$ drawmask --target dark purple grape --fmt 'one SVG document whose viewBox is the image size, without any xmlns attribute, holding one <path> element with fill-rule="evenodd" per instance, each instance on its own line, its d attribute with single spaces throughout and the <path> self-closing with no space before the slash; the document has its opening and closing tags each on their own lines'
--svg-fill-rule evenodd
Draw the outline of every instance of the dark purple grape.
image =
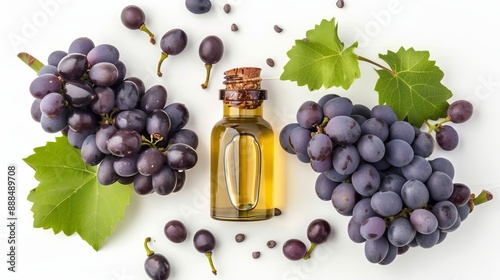
<svg viewBox="0 0 500 280">
<path fill-rule="evenodd" d="M 154 147 L 150 147 L 142 152 L 139 156 L 137 163 L 137 168 L 139 173 L 145 176 L 151 176 L 157 173 L 163 166 L 165 161 L 165 157 L 161 151 Z"/>
<path fill-rule="evenodd" d="M 68 126 L 68 119 L 67 114 L 68 110 L 64 110 L 61 114 L 57 115 L 56 117 L 50 118 L 42 114 L 40 119 L 40 123 L 42 128 L 45 132 L 51 133 L 55 133 L 59 132 Z"/>
<path fill-rule="evenodd" d="M 164 227 L 164 233 L 167 238 L 171 241 L 175 243 L 181 243 L 185 241 L 187 237 L 187 231 L 185 225 L 181 221 L 177 220 L 169 220 Z"/>
<path fill-rule="evenodd" d="M 145 14 L 143 10 L 137 6 L 133 5 L 129 5 L 124 8 L 121 13 L 121 20 L 124 26 L 130 29 L 135 30 L 140 30 L 147 33 L 149 35 L 151 44 L 155 44 L 154 34 L 151 33 L 146 26 L 145 22 L 146 18 Z"/>
<path fill-rule="evenodd" d="M 61 77 L 66 80 L 75 80 L 79 79 L 87 72 L 88 68 L 88 61 L 86 55 L 79 53 L 71 53 L 66 56 L 62 58 L 58 65 L 58 72 Z"/>
<path fill-rule="evenodd" d="M 146 130 L 149 135 L 156 135 L 160 137 L 166 138 L 166 137 L 170 131 L 171 127 L 171 121 L 169 115 L 165 111 L 161 109 L 157 109 L 149 114 L 146 120 Z"/>
<path fill-rule="evenodd" d="M 68 103 L 71 107 L 80 108 L 84 107 L 90 104 L 95 97 L 95 93 L 91 85 L 86 82 L 79 80 L 72 80 L 66 82 L 64 86 L 63 92 L 63 96 Z"/>
<path fill-rule="evenodd" d="M 206 73 L 206 77 L 205 82 L 200 86 L 205 90 L 208 86 L 212 66 L 220 61 L 223 55 L 224 51 L 224 45 L 221 39 L 215 35 L 211 35 L 204 38 L 201 42 L 199 46 L 199 56 L 201 60 L 205 63 Z"/>
<path fill-rule="evenodd" d="M 143 176 L 143 175 L 139 173 L 134 176 L 133 184 L 134 190 L 137 194 L 142 195 L 146 195 L 154 192 L 154 189 L 152 185 L 152 177 L 150 176 Z"/>
<path fill-rule="evenodd" d="M 147 258 L 144 263 L 144 267 L 147 274 L 149 278 L 156 280 L 165 280 L 169 278 L 171 271 L 171 267 L 169 262 L 165 256 L 156 253 L 148 248 L 147 243 L 152 239 L 148 236 L 145 240 L 144 244 L 147 254 Z"/>
<path fill-rule="evenodd" d="M 323 219 L 316 219 L 309 223 L 306 231 L 308 240 L 312 243 L 310 248 L 307 253 L 305 257 L 306 259 L 310 257 L 310 256 L 317 244 L 321 244 L 325 242 L 328 238 L 331 232 L 331 227 L 329 223 L 325 220 Z"/>
<path fill-rule="evenodd" d="M 118 157 L 115 161 L 113 167 L 117 174 L 122 177 L 130 177 L 135 176 L 138 172 L 137 167 L 137 163 L 139 156 L 138 154 L 132 154 L 132 155 L 124 157 Z"/>
<path fill-rule="evenodd" d="M 77 132 L 73 130 L 69 129 L 67 133 L 67 137 L 69 144 L 75 148 L 80 149 L 81 149 L 82 146 L 84 141 L 89 135 L 94 134 L 95 134 L 95 130 L 85 131 L 81 132 Z"/>
<path fill-rule="evenodd" d="M 206 13 L 210 11 L 212 5 L 210 0 L 186 0 L 185 3 L 186 7 L 191 13 L 196 14 L 202 14 Z"/>
<path fill-rule="evenodd" d="M 161 109 L 165 108 L 167 101 L 167 95 L 168 97 L 167 91 L 164 86 L 160 85 L 154 85 L 145 92 L 141 98 L 140 103 L 140 109 L 147 113 L 150 113 L 157 109 Z"/>
<path fill-rule="evenodd" d="M 67 52 L 68 54 L 77 53 L 85 55 L 87 55 L 91 49 L 93 49 L 95 46 L 94 42 L 89 38 L 87 37 L 81 37 L 77 38 L 71 42 Z"/>
<path fill-rule="evenodd" d="M 107 114 L 111 112 L 115 106 L 115 94 L 112 88 L 108 87 L 95 87 L 94 90 L 95 95 L 93 100 L 91 102 L 90 107 L 93 112 L 100 115 L 103 114 Z"/>
<path fill-rule="evenodd" d="M 109 185 L 114 183 L 118 180 L 119 176 L 114 170 L 113 165 L 113 164 L 115 160 L 117 158 L 111 155 L 106 155 L 99 165 L 97 171 L 97 175 L 96 175 L 98 182 L 102 185 Z"/>
<path fill-rule="evenodd" d="M 136 131 L 140 133 L 145 129 L 146 125 L 146 119 L 144 115 L 140 113 L 140 110 L 126 110 L 118 113 L 115 118 L 115 126 L 119 129 L 135 130 Z"/>
<path fill-rule="evenodd" d="M 295 261 L 302 259 L 306 256 L 307 252 L 307 248 L 305 244 L 301 240 L 297 239 L 288 239 L 288 240 L 284 242 L 282 247 L 282 251 L 285 257 L 290 260 Z"/>
<path fill-rule="evenodd" d="M 140 94 L 138 86 L 133 82 L 126 79 L 117 89 L 115 93 L 115 106 L 120 110 L 130 110 L 135 108 L 139 101 Z"/>
<path fill-rule="evenodd" d="M 465 122 L 470 119 L 473 113 L 473 106 L 469 101 L 465 100 L 458 100 L 450 104 L 450 105 L 447 110 L 447 114 L 449 119 L 454 123 L 461 123 Z"/>
<path fill-rule="evenodd" d="M 116 88 L 121 84 L 125 78 L 127 71 L 126 65 L 120 60 L 114 65 L 117 67 L 118 71 L 118 78 L 114 85 L 111 87 Z"/>
<path fill-rule="evenodd" d="M 100 126 L 96 133 L 96 143 L 98 147 L 101 151 L 102 152 L 106 154 L 110 154 L 110 152 L 107 147 L 107 142 L 110 136 L 113 135 L 118 129 L 113 125 L 108 124 Z"/>
<path fill-rule="evenodd" d="M 437 144 L 444 150 L 446 151 L 450 151 L 455 149 L 458 145 L 459 141 L 459 137 L 457 131 L 451 126 L 447 125 L 443 125 L 437 128 L 436 129 L 436 136 L 435 134 Z"/>
<path fill-rule="evenodd" d="M 172 193 L 176 185 L 177 175 L 176 177 L 175 171 L 168 166 L 167 165 L 163 165 L 161 169 L 153 175 L 152 176 L 152 184 L 154 189 L 157 194 L 164 196 L 169 194 Z"/>
<path fill-rule="evenodd" d="M 87 58 L 88 62 L 92 67 L 99 63 L 103 62 L 107 62 L 112 64 L 116 64 L 119 60 L 120 56 L 119 50 L 114 46 L 110 44 L 101 44 L 96 46 L 87 54 Z"/>
<path fill-rule="evenodd" d="M 36 77 L 30 84 L 29 90 L 32 96 L 38 99 L 40 99 L 52 92 L 60 92 L 62 88 L 62 85 L 57 76 L 50 74 L 45 74 Z"/>
<path fill-rule="evenodd" d="M 323 120 L 324 115 L 322 109 L 319 104 L 313 101 L 305 101 L 299 108 L 296 114 L 296 119 L 298 124 L 302 127 L 306 129 L 310 129 L 317 125 L 321 124 Z"/>
<path fill-rule="evenodd" d="M 58 74 L 57 67 L 52 65 L 48 65 L 50 64 L 46 65 L 45 65 L 40 68 L 37 73 L 38 76 L 45 74 L 59 75 Z"/>
<path fill-rule="evenodd" d="M 171 122 L 171 127 L 170 131 L 175 132 L 181 129 L 188 123 L 190 116 L 189 111 L 185 104 L 177 102 L 173 102 L 175 103 L 171 103 L 164 108 L 165 112 L 169 115 Z"/>
<path fill-rule="evenodd" d="M 453 184 L 454 188 L 452 194 L 448 200 L 458 207 L 462 206 L 468 203 L 469 200 L 471 195 L 471 191 L 469 187 L 466 185 L 462 183 L 455 183 Z"/>
<path fill-rule="evenodd" d="M 64 51 L 60 50 L 56 50 L 49 54 L 47 61 L 48 65 L 49 65 L 57 67 L 62 58 L 66 56 L 68 53 Z"/>
<path fill-rule="evenodd" d="M 107 149 L 114 155 L 120 157 L 129 156 L 136 153 L 140 150 L 142 142 L 141 136 L 138 132 L 131 130 L 119 130 L 112 134 L 107 141 Z"/>
<path fill-rule="evenodd" d="M 138 93 L 139 97 L 139 101 L 142 98 L 145 93 L 146 90 L 145 85 L 142 79 L 138 78 L 139 77 L 131 76 L 133 77 L 128 77 L 123 81 L 127 81 L 131 82 L 137 86 Z"/>
<path fill-rule="evenodd" d="M 183 128 L 171 134 L 168 140 L 168 144 L 182 143 L 186 144 L 190 146 L 194 149 L 196 150 L 198 146 L 199 142 L 199 138 L 195 131 L 194 131 L 190 129 Z"/>
<path fill-rule="evenodd" d="M 88 74 L 89 79 L 95 86 L 106 87 L 111 86 L 117 81 L 119 73 L 117 68 L 114 64 L 107 62 L 101 62 L 92 66 Z"/>
<path fill-rule="evenodd" d="M 186 144 L 182 143 L 176 143 L 168 147 L 166 154 L 166 162 L 172 169 L 177 170 L 188 170 L 192 168 L 196 165 L 198 158 L 196 151 L 190 146 Z"/>
<path fill-rule="evenodd" d="M 93 112 L 83 109 L 77 108 L 70 110 L 67 117 L 67 121 L 69 126 L 72 130 L 80 132 L 87 131 L 91 130 L 96 128 L 97 120 L 97 116 Z"/>
<path fill-rule="evenodd" d="M 210 265 L 212 270 L 213 275 L 217 275 L 217 271 L 214 266 L 213 264 L 212 257 L 212 253 L 215 248 L 216 244 L 216 240 L 214 235 L 209 230 L 205 229 L 200 229 L 194 234 L 193 239 L 193 244 L 196 250 L 201 253 L 205 254 L 208 259 Z"/>
<path fill-rule="evenodd" d="M 173 190 L 174 193 L 180 191 L 183 187 L 185 183 L 186 179 L 186 172 L 178 170 L 174 170 L 174 172 L 176 176 L 176 182 L 175 186 Z"/>
<path fill-rule="evenodd" d="M 55 117 L 60 114 L 66 109 L 65 105 L 65 101 L 63 96 L 59 93 L 53 92 L 43 97 L 40 103 L 40 109 L 42 113 L 46 116 L 51 118 Z"/>
<path fill-rule="evenodd" d="M 98 164 L 104 159 L 105 155 L 105 154 L 101 152 L 98 148 L 96 144 L 96 139 L 95 134 L 92 134 L 88 136 L 87 137 L 84 141 L 81 148 L 81 156 L 86 165 L 94 166 Z"/>
<path fill-rule="evenodd" d="M 292 148 L 290 142 L 290 137 L 291 131 L 295 128 L 299 126 L 299 124 L 297 123 L 290 123 L 286 125 L 285 125 L 280 132 L 279 137 L 279 143 L 283 150 L 290 154 L 296 154 L 296 153 Z"/>
<path fill-rule="evenodd" d="M 157 74 L 160 78 L 163 75 L 160 69 L 163 61 L 170 55 L 177 55 L 181 53 L 186 47 L 188 42 L 188 38 L 186 34 L 183 30 L 178 28 L 174 28 L 165 33 L 161 39 L 160 43 L 160 47 L 162 51 L 160 59 L 158 65 L 157 70 Z"/>
</svg>

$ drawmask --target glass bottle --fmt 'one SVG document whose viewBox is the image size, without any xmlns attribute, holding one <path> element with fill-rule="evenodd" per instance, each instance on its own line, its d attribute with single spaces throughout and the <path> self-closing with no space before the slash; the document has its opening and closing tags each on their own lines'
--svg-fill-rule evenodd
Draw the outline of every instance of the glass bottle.
<svg viewBox="0 0 500 280">
<path fill-rule="evenodd" d="M 211 136 L 211 203 L 210 207 L 211 217 L 218 220 L 241 221 L 252 221 L 268 219 L 274 215 L 274 134 L 271 126 L 263 117 L 263 103 L 267 96 L 267 91 L 260 88 L 260 68 L 237 68 L 226 71 L 224 84 L 226 88 L 219 91 L 220 98 L 223 102 L 223 118 L 214 125 Z"/>
</svg>

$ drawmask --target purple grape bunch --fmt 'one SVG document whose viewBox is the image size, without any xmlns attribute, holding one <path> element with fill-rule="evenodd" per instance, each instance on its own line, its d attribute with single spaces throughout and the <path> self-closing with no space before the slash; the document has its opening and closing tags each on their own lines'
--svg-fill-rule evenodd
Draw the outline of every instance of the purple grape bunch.
<svg viewBox="0 0 500 280">
<path fill-rule="evenodd" d="M 466 184 L 454 182 L 455 170 L 453 164 L 445 157 L 431 157 L 435 147 L 435 141 L 430 132 L 422 131 L 408 122 L 399 120 L 392 108 L 386 105 L 377 105 L 371 108 L 360 104 L 354 104 L 349 98 L 328 93 L 317 101 L 305 101 L 297 110 L 296 121 L 283 126 L 279 136 L 281 147 L 288 153 L 296 156 L 298 160 L 307 164 L 318 174 L 315 184 L 315 191 L 319 199 L 331 202 L 336 211 L 342 215 L 351 217 L 347 227 L 347 235 L 354 243 L 363 243 L 365 255 L 369 262 L 385 265 L 394 261 L 397 256 L 412 247 L 430 248 L 442 242 L 448 234 L 456 230 L 476 205 L 492 199 L 492 194 L 484 190 L 477 198 Z M 441 124 L 448 121 L 461 124 L 472 116 L 472 107 L 465 101 L 458 101 L 450 105 L 447 118 L 436 128 L 438 145 L 449 145 L 448 128 Z M 292 240 L 283 247 L 285 255 L 294 260 L 305 258 L 307 251 L 300 240 Z"/>
<path fill-rule="evenodd" d="M 183 103 L 167 103 L 167 89 L 159 83 L 148 88 L 139 77 L 127 77 L 125 64 L 121 61 L 119 51 L 115 46 L 108 44 L 96 45 L 90 38 L 80 37 L 72 41 L 67 51 L 57 50 L 48 55 L 48 64 L 39 69 L 37 76 L 30 84 L 29 90 L 34 98 L 31 108 L 31 114 L 34 120 L 40 123 L 43 130 L 50 133 L 62 132 L 73 147 L 80 149 L 82 159 L 85 164 L 97 167 L 97 179 L 101 185 L 109 185 L 116 182 L 127 184 L 133 183 L 136 193 L 143 195 L 153 193 L 164 195 L 176 192 L 183 188 L 186 178 L 186 171 L 194 167 L 198 159 L 196 149 L 198 145 L 198 136 L 193 130 L 186 128 L 189 118 L 189 111 Z"/>
</svg>

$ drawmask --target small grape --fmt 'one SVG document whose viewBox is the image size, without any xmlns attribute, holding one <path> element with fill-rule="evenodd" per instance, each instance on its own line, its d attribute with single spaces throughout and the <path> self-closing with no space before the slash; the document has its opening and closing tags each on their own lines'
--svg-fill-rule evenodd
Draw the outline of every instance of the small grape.
<svg viewBox="0 0 500 280">
<path fill-rule="evenodd" d="M 212 270 L 213 275 L 217 275 L 217 271 L 214 266 L 213 264 L 212 257 L 212 253 L 216 245 L 216 240 L 213 234 L 213 233 L 206 229 L 200 229 L 194 234 L 193 239 L 193 243 L 196 250 L 201 253 L 205 254 L 208 260 Z"/>
<path fill-rule="evenodd" d="M 95 46 L 94 42 L 89 38 L 87 37 L 81 37 L 74 39 L 69 45 L 67 53 L 70 54 L 77 53 L 85 55 L 87 55 Z"/>
<path fill-rule="evenodd" d="M 316 246 L 325 242 L 328 238 L 331 232 L 331 227 L 329 223 L 324 219 L 318 218 L 310 222 L 307 228 L 306 232 L 308 240 L 311 242 L 311 245 L 305 256 L 302 257 L 305 259 L 309 259 Z"/>
<path fill-rule="evenodd" d="M 441 148 L 446 151 L 450 151 L 455 149 L 458 145 L 459 141 L 459 137 L 457 132 L 452 126 L 446 125 L 442 125 L 436 129 L 436 141 Z"/>
<path fill-rule="evenodd" d="M 212 66 L 220 61 L 223 55 L 224 51 L 224 45 L 221 39 L 215 35 L 211 35 L 204 38 L 201 42 L 199 46 L 199 56 L 201 60 L 205 63 L 206 73 L 206 77 L 205 82 L 200 86 L 205 90 L 208 86 Z"/>
<path fill-rule="evenodd" d="M 189 11 L 194 14 L 204 14 L 210 11 L 212 5 L 210 0 L 185 0 L 185 5 L 188 10 Z"/>
<path fill-rule="evenodd" d="M 152 239 L 149 237 L 147 237 L 144 242 L 144 246 L 146 250 L 147 254 L 147 258 L 144 263 L 144 267 L 147 274 L 149 278 L 156 280 L 163 279 L 168 279 L 170 275 L 171 271 L 171 267 L 169 262 L 165 256 L 156 253 L 148 248 L 147 243 Z"/>
<path fill-rule="evenodd" d="M 288 240 L 284 242 L 282 247 L 282 251 L 285 257 L 290 260 L 295 261 L 302 259 L 306 256 L 307 251 L 307 247 L 306 246 L 301 240 L 297 239 L 288 239 Z"/>
<path fill-rule="evenodd" d="M 130 29 L 135 30 L 140 30 L 147 33 L 149 35 L 151 44 L 155 44 L 154 34 L 149 31 L 145 23 L 146 18 L 145 14 L 143 10 L 137 6 L 133 5 L 129 5 L 124 8 L 121 13 L 121 20 L 124 26 Z"/>
<path fill-rule="evenodd" d="M 187 237 L 187 231 L 185 225 L 181 221 L 177 220 L 169 220 L 164 227 L 164 233 L 167 238 L 171 241 L 175 243 L 181 243 L 185 241 Z"/>
<path fill-rule="evenodd" d="M 455 101 L 448 107 L 447 112 L 448 116 L 453 123 L 461 123 L 465 122 L 469 120 L 473 113 L 473 106 L 469 101 L 465 100 L 456 100 L 458 101 Z"/>
<path fill-rule="evenodd" d="M 177 55 L 181 53 L 186 47 L 188 42 L 188 38 L 186 34 L 183 30 L 178 28 L 174 28 L 165 33 L 161 39 L 160 43 L 160 47 L 162 51 L 158 65 L 157 70 L 157 74 L 160 78 L 163 75 L 160 69 L 163 62 L 168 56 Z"/>
</svg>

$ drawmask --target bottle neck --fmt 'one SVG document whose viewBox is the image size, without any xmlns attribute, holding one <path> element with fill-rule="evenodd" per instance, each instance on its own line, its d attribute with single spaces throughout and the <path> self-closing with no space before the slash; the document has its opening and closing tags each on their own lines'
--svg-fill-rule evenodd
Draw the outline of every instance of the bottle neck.
<svg viewBox="0 0 500 280">
<path fill-rule="evenodd" d="M 223 106 L 223 113 L 224 117 L 262 117 L 263 111 L 263 105 L 262 103 L 258 106 L 254 108 L 242 107 L 232 106 L 229 104 L 224 103 Z"/>
</svg>

